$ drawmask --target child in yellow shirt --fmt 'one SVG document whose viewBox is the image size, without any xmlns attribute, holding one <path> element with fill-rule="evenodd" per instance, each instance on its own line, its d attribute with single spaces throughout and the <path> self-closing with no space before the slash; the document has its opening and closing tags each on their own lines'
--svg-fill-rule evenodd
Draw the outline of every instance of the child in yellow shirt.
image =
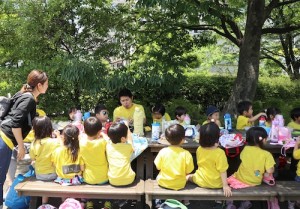
<svg viewBox="0 0 300 209">
<path fill-rule="evenodd" d="M 115 186 L 124 186 L 133 183 L 135 176 L 135 172 L 131 169 L 130 158 L 133 152 L 132 139 L 131 133 L 129 129 L 125 124 L 121 123 L 113 123 L 110 127 L 108 131 L 108 136 L 110 140 L 107 144 L 106 148 L 106 152 L 108 163 L 108 177 L 109 183 Z"/>
<path fill-rule="evenodd" d="M 261 116 L 265 116 L 266 118 L 266 113 L 258 113 L 257 115 L 253 116 L 253 114 L 252 103 L 249 101 L 243 101 L 237 104 L 237 110 L 239 114 L 237 121 L 236 129 L 238 130 L 242 130 L 246 128 L 244 127 L 252 127 L 255 120 L 256 121 Z"/>
<path fill-rule="evenodd" d="M 294 159 L 299 160 L 300 160 L 300 149 L 299 150 L 300 144 L 300 137 L 298 137 L 293 151 L 293 155 Z M 300 161 L 299 161 L 297 165 L 297 169 L 296 174 L 295 181 L 300 182 Z M 289 206 L 288 208 L 290 209 L 295 208 L 295 203 L 299 209 L 300 205 L 300 201 L 297 201 L 295 202 L 290 201 L 288 202 Z"/>
<path fill-rule="evenodd" d="M 227 197 L 231 196 L 232 194 L 231 190 L 226 181 L 227 177 L 228 162 L 224 150 L 218 147 L 219 143 L 220 130 L 218 126 L 213 122 L 204 125 L 200 127 L 200 138 L 199 142 L 200 146 L 197 150 L 196 153 L 198 168 L 194 174 L 189 176 L 189 180 L 201 187 L 208 188 L 223 188 L 224 194 Z"/>
<path fill-rule="evenodd" d="M 81 174 L 84 169 L 84 165 L 79 146 L 79 129 L 75 126 L 70 124 L 66 126 L 63 130 L 62 137 L 58 136 L 61 140 L 60 146 L 53 152 L 51 159 L 56 169 L 56 173 L 58 177 L 56 178 L 55 182 L 59 183 L 63 185 L 74 185 L 82 183 L 82 179 Z"/>
<path fill-rule="evenodd" d="M 153 122 L 157 122 L 161 124 L 162 126 L 162 121 L 170 121 L 171 119 L 168 113 L 167 114 L 164 106 L 165 105 L 160 104 L 156 104 L 156 105 L 152 107 L 152 110 L 151 108 Z"/>
<path fill-rule="evenodd" d="M 206 111 L 207 120 L 204 121 L 202 125 L 203 125 L 207 124 L 211 122 L 215 122 L 220 128 L 221 126 L 221 124 L 219 118 L 219 112 L 220 112 L 218 108 L 214 106 L 212 106 L 212 105 L 208 107 Z"/>
<path fill-rule="evenodd" d="M 185 108 L 181 106 L 177 106 L 179 107 L 176 107 L 175 112 L 175 118 L 180 125 L 189 125 L 184 122 L 186 121 L 184 121 L 187 114 L 187 112 Z"/>
<path fill-rule="evenodd" d="M 259 185 L 264 181 L 266 183 L 270 185 L 274 185 L 275 183 L 273 176 L 275 162 L 273 157 L 271 153 L 267 151 L 262 149 L 263 146 L 268 136 L 264 128 L 260 127 L 251 127 L 246 133 L 246 138 L 247 144 L 244 148 L 240 155 L 241 163 L 237 171 L 230 177 L 227 180 L 231 187 L 237 189 L 242 188 Z M 250 201 L 245 201 L 241 203 L 240 208 L 251 208 L 252 205 Z"/>
<path fill-rule="evenodd" d="M 273 119 L 274 120 L 276 116 L 276 115 L 281 114 L 281 112 L 278 108 L 274 107 L 269 107 L 271 108 L 267 108 L 266 111 L 267 118 L 265 126 L 267 127 L 271 127 Z"/>
<path fill-rule="evenodd" d="M 35 169 L 36 179 L 44 181 L 53 181 L 57 176 L 55 171 L 55 167 L 53 165 L 51 161 L 51 156 L 54 151 L 59 145 L 59 140 L 51 138 L 52 132 L 52 126 L 51 119 L 46 116 L 42 117 L 35 117 L 33 121 L 34 140 L 31 144 L 30 150 L 29 154 L 34 164 Z M 49 197 L 43 196 L 42 200 L 42 204 L 47 204 Z"/>
<path fill-rule="evenodd" d="M 100 120 L 95 117 L 90 117 L 84 121 L 84 129 L 87 136 L 88 137 L 80 139 L 80 151 L 84 165 L 83 178 L 86 183 L 91 184 L 103 184 L 108 182 L 108 178 L 107 174 L 108 170 L 108 165 L 106 155 L 106 140 L 101 137 L 101 133 L 102 127 Z"/>
<path fill-rule="evenodd" d="M 170 189 L 177 190 L 184 188 L 186 184 L 186 176 L 193 171 L 194 167 L 192 155 L 187 151 L 183 149 L 180 145 L 184 143 L 185 137 L 185 132 L 184 127 L 178 124 L 175 124 L 168 127 L 165 132 L 165 136 L 167 140 L 171 145 L 160 150 L 157 156 L 154 161 L 157 168 L 160 171 L 156 179 L 159 185 L 162 187 Z"/>
<path fill-rule="evenodd" d="M 295 108 L 291 111 L 290 115 L 293 121 L 290 122 L 287 126 L 296 130 L 300 130 L 300 108 Z"/>
</svg>

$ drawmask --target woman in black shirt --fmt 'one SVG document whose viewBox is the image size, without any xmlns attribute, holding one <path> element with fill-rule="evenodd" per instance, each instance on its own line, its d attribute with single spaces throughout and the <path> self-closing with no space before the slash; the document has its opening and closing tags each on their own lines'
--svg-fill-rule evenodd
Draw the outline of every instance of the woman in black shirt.
<svg viewBox="0 0 300 209">
<path fill-rule="evenodd" d="M 17 159 L 20 160 L 24 158 L 25 154 L 25 150 L 23 140 L 27 135 L 31 129 L 32 124 L 30 123 L 35 116 L 36 112 L 36 105 L 37 97 L 41 94 L 46 93 L 48 86 L 48 77 L 46 73 L 38 70 L 34 70 L 29 73 L 27 78 L 27 82 L 22 88 L 20 92 L 16 93 L 13 98 L 13 102 L 12 107 L 7 115 L 1 124 L 0 137 L 0 201 L 0 209 L 2 209 L 3 201 L 3 186 L 6 178 L 6 174 L 8 170 L 13 148 L 18 144 L 18 152 Z"/>
</svg>

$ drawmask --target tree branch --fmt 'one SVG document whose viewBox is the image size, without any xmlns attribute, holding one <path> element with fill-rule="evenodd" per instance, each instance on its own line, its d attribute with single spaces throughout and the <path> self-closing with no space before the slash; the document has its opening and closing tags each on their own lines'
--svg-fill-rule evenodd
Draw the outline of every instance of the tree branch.
<svg viewBox="0 0 300 209">
<path fill-rule="evenodd" d="M 273 8 L 277 8 L 285 5 L 295 3 L 300 1 L 298 0 L 289 0 L 291 1 L 286 1 L 280 2 Z"/>
<path fill-rule="evenodd" d="M 262 57 L 259 59 L 269 59 L 276 63 L 278 65 L 283 69 L 285 70 L 286 68 L 286 66 L 280 62 L 280 61 L 269 55 L 263 52 L 261 53 L 266 57 Z"/>
<path fill-rule="evenodd" d="M 295 25 L 293 26 L 289 26 L 282 28 L 266 28 L 262 29 L 262 34 L 269 34 L 267 33 L 276 34 L 282 34 L 294 31 L 300 29 L 300 25 Z"/>
<path fill-rule="evenodd" d="M 279 0 L 273 0 L 269 3 L 268 7 L 267 5 L 265 9 L 264 22 L 270 15 L 270 14 L 272 11 L 276 6 L 277 4 L 278 6 Z"/>
</svg>

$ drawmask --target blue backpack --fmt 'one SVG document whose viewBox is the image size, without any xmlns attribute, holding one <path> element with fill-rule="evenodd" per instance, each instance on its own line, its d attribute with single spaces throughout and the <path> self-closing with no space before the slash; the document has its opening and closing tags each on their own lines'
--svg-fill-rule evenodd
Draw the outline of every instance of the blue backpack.
<svg viewBox="0 0 300 209">
<path fill-rule="evenodd" d="M 18 196 L 18 194 L 16 190 L 14 189 L 17 184 L 25 180 L 25 178 L 27 178 L 31 177 L 35 175 L 34 169 L 30 164 L 29 169 L 29 171 L 23 175 L 21 174 L 18 175 L 14 180 L 5 199 L 5 204 L 8 208 L 15 209 L 25 209 L 29 208 L 30 201 L 30 197 L 28 196 Z"/>
</svg>

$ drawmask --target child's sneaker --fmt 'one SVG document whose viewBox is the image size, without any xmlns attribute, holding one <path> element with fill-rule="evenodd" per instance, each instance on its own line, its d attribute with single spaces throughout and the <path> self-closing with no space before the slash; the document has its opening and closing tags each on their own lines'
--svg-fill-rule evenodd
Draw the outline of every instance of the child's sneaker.
<svg viewBox="0 0 300 209">
<path fill-rule="evenodd" d="M 295 202 L 292 201 L 288 201 L 288 209 L 295 209 Z"/>
<path fill-rule="evenodd" d="M 272 174 L 267 175 L 269 176 L 264 175 L 263 180 L 263 182 L 271 186 L 274 186 L 275 184 L 275 180 Z"/>
<path fill-rule="evenodd" d="M 160 208 L 161 204 L 162 204 L 162 200 L 158 199 L 155 199 L 155 208 Z"/>
<path fill-rule="evenodd" d="M 252 203 L 249 201 L 243 201 L 238 209 L 250 209 L 252 207 Z"/>
<path fill-rule="evenodd" d="M 105 201 L 104 206 L 104 208 L 102 209 L 112 209 L 112 205 L 110 201 Z"/>
<path fill-rule="evenodd" d="M 94 209 L 94 205 L 92 201 L 87 201 L 86 204 L 86 209 Z"/>
</svg>

